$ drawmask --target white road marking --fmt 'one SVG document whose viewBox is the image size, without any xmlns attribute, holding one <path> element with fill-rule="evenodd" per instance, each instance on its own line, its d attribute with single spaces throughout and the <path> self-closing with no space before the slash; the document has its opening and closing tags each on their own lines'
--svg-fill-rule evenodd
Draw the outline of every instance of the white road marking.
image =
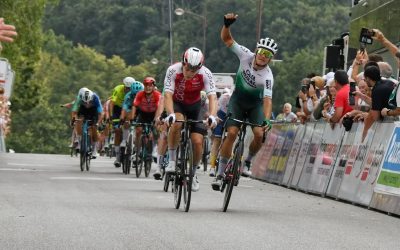
<svg viewBox="0 0 400 250">
<path fill-rule="evenodd" d="M 16 166 L 23 166 L 38 167 L 44 167 L 49 166 L 51 165 L 45 164 L 38 164 L 22 163 L 7 163 L 7 165 Z"/>
<path fill-rule="evenodd" d="M 147 182 L 154 182 L 155 180 L 148 178 L 150 179 L 134 178 L 109 178 L 91 177 L 64 177 L 60 176 L 62 177 L 52 177 L 49 179 L 58 180 L 79 180 L 98 181 L 130 181 Z"/>
<path fill-rule="evenodd" d="M 17 168 L 19 169 L 13 168 L 0 168 L 0 171 L 33 171 L 31 172 L 36 171 L 34 172 L 41 171 L 48 171 L 46 170 L 30 169 L 26 168 Z"/>
</svg>

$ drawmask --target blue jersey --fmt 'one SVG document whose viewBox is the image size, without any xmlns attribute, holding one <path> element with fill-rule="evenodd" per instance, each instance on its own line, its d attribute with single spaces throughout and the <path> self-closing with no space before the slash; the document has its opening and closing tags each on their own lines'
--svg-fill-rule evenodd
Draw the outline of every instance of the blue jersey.
<svg viewBox="0 0 400 250">
<path fill-rule="evenodd" d="M 93 99 L 87 104 L 86 104 L 77 96 L 74 104 L 72 110 L 72 112 L 78 112 L 81 106 L 85 106 L 83 107 L 88 108 L 96 107 L 96 109 L 98 113 L 102 113 L 103 111 L 102 104 L 101 106 L 101 101 L 99 97 L 96 93 L 93 93 Z"/>
</svg>

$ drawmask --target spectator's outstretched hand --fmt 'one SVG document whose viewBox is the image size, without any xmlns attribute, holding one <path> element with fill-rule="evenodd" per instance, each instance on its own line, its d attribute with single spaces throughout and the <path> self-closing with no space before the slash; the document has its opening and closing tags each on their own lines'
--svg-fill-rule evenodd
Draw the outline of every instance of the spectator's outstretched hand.
<svg viewBox="0 0 400 250">
<path fill-rule="evenodd" d="M 4 18 L 0 18 L 0 42 L 13 42 L 14 40 L 13 38 L 17 36 L 17 32 L 14 30 L 16 30 L 14 25 L 8 25 L 4 23 Z"/>
</svg>

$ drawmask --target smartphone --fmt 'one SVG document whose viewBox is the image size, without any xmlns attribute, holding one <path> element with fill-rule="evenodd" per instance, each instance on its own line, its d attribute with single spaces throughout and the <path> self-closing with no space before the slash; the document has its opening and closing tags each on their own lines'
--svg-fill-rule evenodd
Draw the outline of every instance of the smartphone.
<svg viewBox="0 0 400 250">
<path fill-rule="evenodd" d="M 352 93 L 356 91 L 356 83 L 354 82 L 350 82 L 349 100 L 349 104 L 350 106 L 354 106 L 355 104 L 355 95 Z"/>
<path fill-rule="evenodd" d="M 360 32 L 359 42 L 363 44 L 372 44 L 373 41 L 372 36 L 374 36 L 375 35 L 373 31 L 370 29 L 366 28 L 362 28 Z"/>
</svg>

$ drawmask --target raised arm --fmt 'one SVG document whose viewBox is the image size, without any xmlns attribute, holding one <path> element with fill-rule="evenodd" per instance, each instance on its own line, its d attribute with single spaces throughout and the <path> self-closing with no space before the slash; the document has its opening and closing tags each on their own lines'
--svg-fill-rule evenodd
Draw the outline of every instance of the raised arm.
<svg viewBox="0 0 400 250">
<path fill-rule="evenodd" d="M 238 16 L 238 15 L 233 13 L 229 13 L 225 15 L 224 16 L 224 24 L 221 30 L 221 38 L 227 47 L 231 47 L 234 42 L 234 40 L 231 34 L 229 26 L 235 22 Z"/>
</svg>

